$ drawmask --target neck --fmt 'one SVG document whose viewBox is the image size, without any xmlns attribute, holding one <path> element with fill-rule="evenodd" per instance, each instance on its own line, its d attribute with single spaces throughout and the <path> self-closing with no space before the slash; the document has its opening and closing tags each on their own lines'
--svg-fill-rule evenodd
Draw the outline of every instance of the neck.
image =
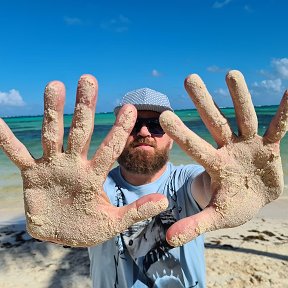
<svg viewBox="0 0 288 288">
<path fill-rule="evenodd" d="M 153 182 L 160 178 L 163 173 L 165 172 L 167 165 L 166 163 L 159 171 L 151 175 L 143 174 L 138 174 L 128 171 L 122 166 L 120 166 L 120 170 L 123 177 L 128 183 L 132 185 L 137 186 L 148 184 Z"/>
</svg>

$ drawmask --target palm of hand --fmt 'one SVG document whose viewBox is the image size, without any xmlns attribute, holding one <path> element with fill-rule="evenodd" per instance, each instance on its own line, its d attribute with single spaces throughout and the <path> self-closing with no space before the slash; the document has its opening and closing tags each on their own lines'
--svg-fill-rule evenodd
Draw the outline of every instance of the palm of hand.
<svg viewBox="0 0 288 288">
<path fill-rule="evenodd" d="M 286 131 L 288 115 L 288 95 L 287 90 L 283 97 L 277 113 L 263 137 L 257 135 L 257 119 L 245 81 L 241 73 L 237 71 L 231 71 L 227 76 L 227 83 L 234 103 L 239 132 L 239 137 L 233 133 L 227 121 L 213 101 L 204 84 L 197 75 L 192 75 L 186 79 L 185 87 L 194 102 L 202 119 L 218 145 L 218 149 L 216 149 L 187 128 L 178 117 L 169 112 L 164 112 L 161 116 L 161 124 L 165 130 L 183 149 L 190 156 L 203 166 L 211 177 L 210 189 L 212 196 L 210 203 L 204 210 L 195 215 L 181 220 L 174 224 L 167 232 L 167 240 L 174 246 L 182 245 L 205 232 L 223 228 L 239 226 L 254 217 L 261 207 L 279 197 L 284 187 L 279 143 Z"/>
<path fill-rule="evenodd" d="M 281 161 L 279 153 L 279 145 L 274 143 L 264 146 L 262 137 L 257 135 L 250 139 L 232 143 L 223 147 L 219 151 L 220 164 L 216 169 L 212 169 L 208 172 L 211 176 L 211 186 L 213 193 L 213 198 L 209 206 L 218 213 L 218 218 L 214 223 L 216 227 L 221 223 L 219 228 L 238 226 L 246 222 L 256 215 L 260 208 L 275 199 L 278 198 L 283 188 L 283 179 Z"/>
<path fill-rule="evenodd" d="M 36 238 L 67 244 L 74 246 L 84 246 L 94 244 L 110 238 L 122 229 L 120 221 L 105 196 L 102 186 L 105 179 L 102 172 L 99 176 L 80 156 L 63 153 L 57 157 L 52 158 L 50 162 L 42 161 L 33 167 L 22 172 L 24 195 L 24 199 L 28 223 L 27 228 L 30 234 Z"/>
<path fill-rule="evenodd" d="M 79 81 L 74 115 L 68 139 L 67 151 L 62 152 L 64 131 L 63 124 L 63 116 L 65 89 L 62 83 L 55 81 L 47 85 L 45 92 L 45 104 L 42 133 L 43 157 L 37 160 L 33 159 L 25 147 L 13 134 L 3 120 L 0 123 L 0 145 L 13 162 L 20 168 L 23 182 L 25 210 L 28 231 L 34 238 L 74 246 L 90 246 L 98 244 L 107 240 L 126 229 L 134 223 L 158 214 L 167 207 L 167 199 L 159 194 L 152 194 L 141 198 L 135 202 L 120 208 L 111 205 L 103 189 L 103 184 L 111 167 L 124 148 L 127 138 L 131 131 L 136 120 L 137 110 L 131 105 L 124 106 L 118 113 L 115 124 L 90 161 L 87 159 L 88 149 L 93 131 L 96 100 L 98 87 L 96 79 L 89 75 L 83 75 Z"/>
</svg>

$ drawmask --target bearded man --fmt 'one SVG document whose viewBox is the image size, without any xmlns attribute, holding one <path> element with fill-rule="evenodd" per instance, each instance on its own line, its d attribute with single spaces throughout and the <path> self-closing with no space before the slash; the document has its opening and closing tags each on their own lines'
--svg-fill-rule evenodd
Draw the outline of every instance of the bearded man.
<svg viewBox="0 0 288 288">
<path fill-rule="evenodd" d="M 103 187 L 108 196 L 111 203 L 118 207 L 126 205 L 145 195 L 152 193 L 159 193 L 164 195 L 168 198 L 169 206 L 167 210 L 149 219 L 136 223 L 114 238 L 94 247 L 89 247 L 89 254 L 91 262 L 91 274 L 94 287 L 195 287 L 205 287 L 204 241 L 202 235 L 180 247 L 171 247 L 166 240 L 166 232 L 170 226 L 180 219 L 199 213 L 208 203 L 197 201 L 192 194 L 192 183 L 196 183 L 195 179 L 208 178 L 202 167 L 198 165 L 175 166 L 168 161 L 170 151 L 172 147 L 173 141 L 162 129 L 159 122 L 159 115 L 166 110 L 173 111 L 166 95 L 147 88 L 143 88 L 127 93 L 123 98 L 121 104 L 114 109 L 116 115 L 122 105 L 133 104 L 137 110 L 137 120 L 124 149 L 118 160 L 119 166 L 110 171 Z"/>
</svg>

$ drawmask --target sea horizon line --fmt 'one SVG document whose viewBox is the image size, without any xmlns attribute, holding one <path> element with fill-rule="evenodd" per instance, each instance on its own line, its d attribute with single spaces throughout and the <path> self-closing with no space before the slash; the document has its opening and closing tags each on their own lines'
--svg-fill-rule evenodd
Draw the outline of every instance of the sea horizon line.
<svg viewBox="0 0 288 288">
<path fill-rule="evenodd" d="M 4 119 L 19 118 L 32 118 L 43 117 L 43 114 L 37 114 L 33 115 L 23 115 L 5 116 L 1 116 L 0 118 Z M 272 104 L 274 105 L 256 105 L 253 107 L 257 108 L 272 107 L 276 107 L 280 105 L 278 105 Z M 174 112 L 181 111 L 185 111 L 192 110 L 194 111 L 198 109 L 194 108 L 185 108 L 183 109 L 175 109 Z M 94 113 L 99 115 L 104 114 L 112 114 L 115 112 L 111 111 L 106 111 L 108 112 L 98 112 Z M 234 109 L 234 107 L 232 106 L 228 106 L 224 107 L 218 107 L 221 109 Z M 70 116 L 74 114 L 75 113 L 65 113 L 62 115 L 66 116 Z"/>
</svg>

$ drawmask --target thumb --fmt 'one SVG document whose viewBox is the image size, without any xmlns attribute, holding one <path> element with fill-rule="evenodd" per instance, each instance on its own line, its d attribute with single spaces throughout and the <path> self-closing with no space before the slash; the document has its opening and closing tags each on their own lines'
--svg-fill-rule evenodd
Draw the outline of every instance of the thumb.
<svg viewBox="0 0 288 288">
<path fill-rule="evenodd" d="M 172 246 L 176 247 L 183 245 L 192 240 L 201 234 L 206 232 L 215 230 L 223 228 L 226 226 L 225 223 L 223 223 L 221 214 L 217 213 L 214 207 L 208 206 L 201 212 L 189 217 L 181 219 L 175 223 L 167 230 L 166 237 L 167 242 Z"/>
<path fill-rule="evenodd" d="M 142 197 L 136 201 L 128 205 L 122 206 L 124 207 L 117 208 L 118 219 L 121 219 L 122 224 L 121 227 L 124 230 L 133 224 L 142 220 L 144 220 L 157 215 L 163 211 L 168 208 L 168 199 L 162 194 L 154 193 Z"/>
</svg>

